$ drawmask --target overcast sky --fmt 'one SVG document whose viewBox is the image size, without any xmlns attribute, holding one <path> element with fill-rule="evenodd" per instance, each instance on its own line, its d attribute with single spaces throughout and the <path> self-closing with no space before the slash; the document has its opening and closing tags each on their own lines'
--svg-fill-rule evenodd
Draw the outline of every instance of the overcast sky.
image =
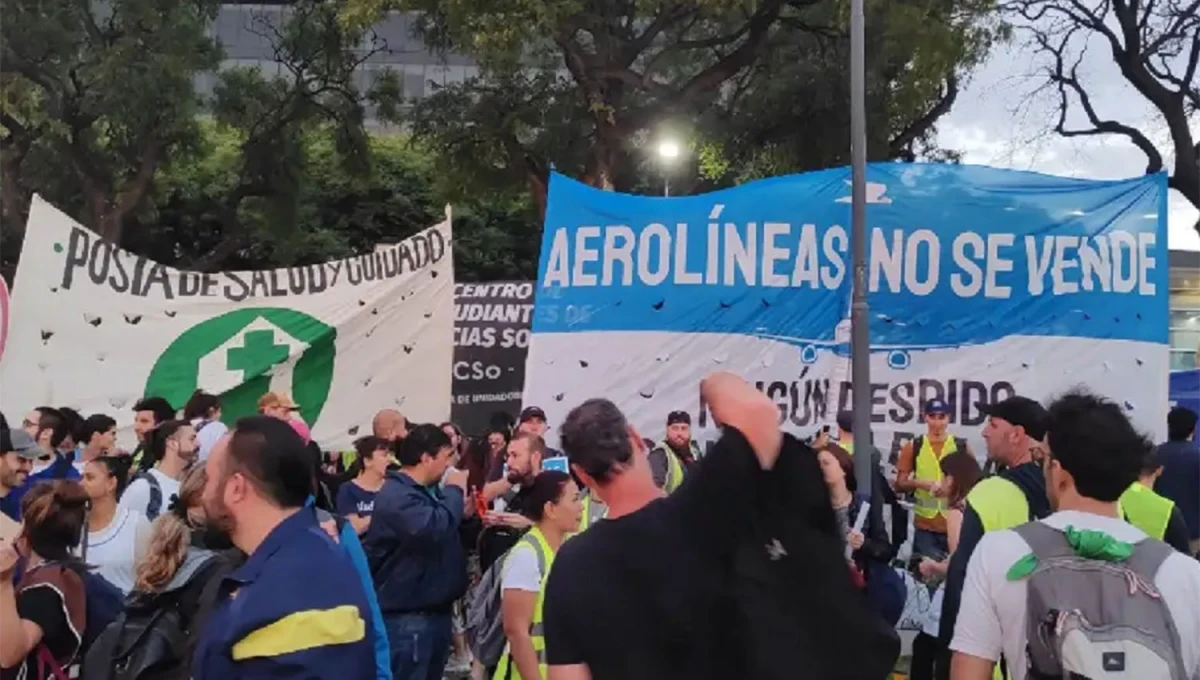
<svg viewBox="0 0 1200 680">
<path fill-rule="evenodd" d="M 1123 137 L 1097 136 L 1066 139 L 1050 132 L 1057 119 L 1057 91 L 1030 97 L 1037 84 L 1030 77 L 1038 65 L 1018 43 L 997 50 L 964 88 L 950 113 L 939 123 L 939 142 L 943 147 L 962 151 L 966 162 L 1070 176 L 1103 179 L 1121 179 L 1145 173 L 1146 156 Z M 1102 118 L 1112 118 L 1150 132 L 1170 166 L 1164 123 L 1135 91 L 1128 87 L 1100 50 L 1092 49 L 1084 68 L 1085 82 L 1092 84 L 1093 104 Z M 1173 249 L 1200 250 L 1200 236 L 1193 229 L 1198 211 L 1172 190 L 1169 219 L 1169 246 Z M 1192 129 L 1200 135 L 1200 120 L 1194 120 Z"/>
</svg>

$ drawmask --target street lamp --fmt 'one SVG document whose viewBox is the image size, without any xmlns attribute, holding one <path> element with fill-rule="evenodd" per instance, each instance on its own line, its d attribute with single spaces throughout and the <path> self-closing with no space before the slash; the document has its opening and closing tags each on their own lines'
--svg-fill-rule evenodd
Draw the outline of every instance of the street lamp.
<svg viewBox="0 0 1200 680">
<path fill-rule="evenodd" d="M 669 178 L 668 171 L 680 154 L 680 148 L 677 142 L 670 140 L 662 140 L 657 147 L 658 155 L 663 166 L 664 188 L 664 196 L 669 196 Z"/>
</svg>

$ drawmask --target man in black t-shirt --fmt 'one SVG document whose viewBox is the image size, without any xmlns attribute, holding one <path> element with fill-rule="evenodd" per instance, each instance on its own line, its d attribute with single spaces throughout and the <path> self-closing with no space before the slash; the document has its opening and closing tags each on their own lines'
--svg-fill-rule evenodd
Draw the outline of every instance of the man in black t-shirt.
<svg viewBox="0 0 1200 680">
<path fill-rule="evenodd" d="M 517 434 L 508 445 L 507 454 L 508 474 L 504 480 L 485 487 L 485 498 L 494 493 L 496 510 L 488 513 L 483 519 L 485 527 L 479 538 L 480 570 L 485 571 L 515 543 L 533 523 L 525 516 L 523 488 L 527 489 L 542 469 L 542 460 L 546 450 L 544 441 L 540 436 L 521 432 Z"/>
<path fill-rule="evenodd" d="M 609 508 L 607 517 L 562 545 L 546 583 L 544 612 L 549 680 L 615 680 L 740 677 L 733 599 L 728 580 L 733 553 L 748 534 L 756 480 L 776 463 L 782 439 L 778 424 L 778 409 L 762 394 L 733 374 L 717 374 L 704 381 L 701 392 L 716 421 L 731 430 L 715 448 L 697 467 L 689 482 L 669 498 L 654 484 L 644 443 L 616 406 L 607 400 L 593 399 L 573 409 L 561 427 L 561 441 L 576 475 Z"/>
</svg>

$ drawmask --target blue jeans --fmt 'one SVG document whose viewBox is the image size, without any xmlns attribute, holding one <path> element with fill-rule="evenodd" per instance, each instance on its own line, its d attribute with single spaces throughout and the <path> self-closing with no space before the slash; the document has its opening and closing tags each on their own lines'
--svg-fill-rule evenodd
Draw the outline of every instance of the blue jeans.
<svg viewBox="0 0 1200 680">
<path fill-rule="evenodd" d="M 912 547 L 912 555 L 924 556 L 936 561 L 941 560 L 948 556 L 949 552 L 947 534 L 920 529 L 915 529 Z"/>
<path fill-rule="evenodd" d="M 404 614 L 400 615 L 384 615 L 384 622 L 390 647 L 391 665 L 394 680 L 442 680 L 444 670 L 450 655 L 451 635 L 451 617 L 447 615 Z"/>
</svg>

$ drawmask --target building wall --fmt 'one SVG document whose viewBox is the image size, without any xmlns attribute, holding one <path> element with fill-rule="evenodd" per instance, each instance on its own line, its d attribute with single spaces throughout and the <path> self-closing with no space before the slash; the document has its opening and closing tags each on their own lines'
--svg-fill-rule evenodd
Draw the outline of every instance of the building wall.
<svg viewBox="0 0 1200 680">
<path fill-rule="evenodd" d="M 359 70 L 356 84 L 363 91 L 368 90 L 380 72 L 391 70 L 400 77 L 406 97 L 422 98 L 440 87 L 467 80 L 479 72 L 468 58 L 452 54 L 436 54 L 414 35 L 412 13 L 392 12 L 367 35 L 360 49 L 361 54 L 370 55 Z M 272 31 L 281 25 L 290 9 L 286 4 L 253 4 L 231 3 L 223 6 L 212 28 L 213 34 L 223 45 L 227 57 L 221 67 L 255 66 L 272 75 L 283 75 L 283 69 L 272 53 Z M 215 81 L 213 74 L 204 74 L 197 79 L 197 90 L 210 95 Z"/>
<path fill-rule="evenodd" d="M 1188 251 L 1172 251 L 1170 255 L 1170 301 L 1169 332 L 1171 348 L 1171 368 L 1175 370 L 1200 367 L 1197 355 L 1200 351 L 1200 252 Z"/>
</svg>

